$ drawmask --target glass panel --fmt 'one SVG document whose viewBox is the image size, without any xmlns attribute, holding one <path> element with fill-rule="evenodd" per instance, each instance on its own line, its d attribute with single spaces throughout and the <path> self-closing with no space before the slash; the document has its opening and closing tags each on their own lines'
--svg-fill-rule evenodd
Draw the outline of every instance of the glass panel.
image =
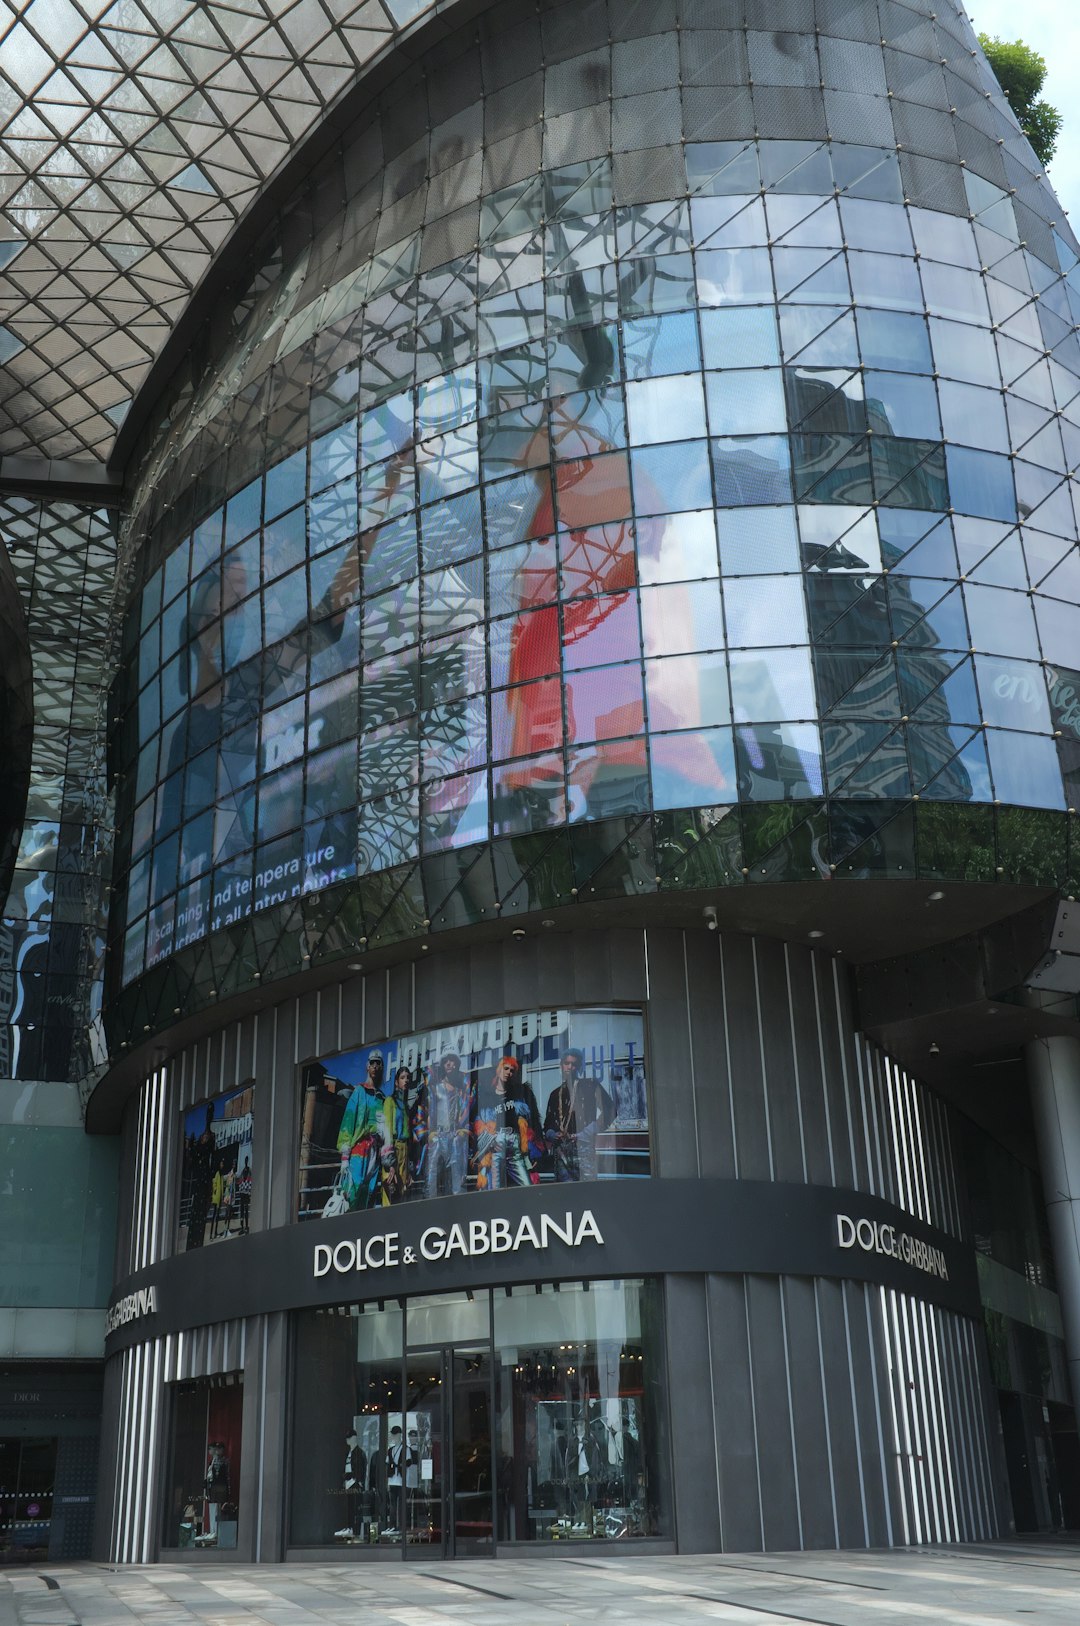
<svg viewBox="0 0 1080 1626">
<path fill-rule="evenodd" d="M 716 583 L 699 582 L 643 588 L 641 592 L 643 649 L 647 656 L 675 655 L 722 646 L 724 638 L 719 589 Z"/>
<path fill-rule="evenodd" d="M 728 642 L 733 648 L 740 646 L 760 647 L 782 644 L 800 644 L 808 641 L 805 603 L 801 578 L 797 576 L 760 576 L 743 580 L 724 580 L 724 597 Z"/>
<path fill-rule="evenodd" d="M 941 435 L 937 396 L 932 379 L 894 373 L 867 373 L 864 380 L 868 426 L 875 432 L 931 440 Z"/>
<path fill-rule="evenodd" d="M 820 738 L 817 728 L 804 723 L 768 726 L 741 724 L 735 732 L 739 796 L 743 800 L 778 801 L 821 796 L 823 791 Z"/>
<path fill-rule="evenodd" d="M 710 433 L 716 435 L 766 433 L 785 430 L 786 422 L 782 375 L 778 370 L 727 370 L 706 375 Z"/>
<path fill-rule="evenodd" d="M 937 370 L 945 377 L 996 388 L 1000 383 L 994 337 L 989 330 L 932 317 L 929 322 Z"/>
<path fill-rule="evenodd" d="M 718 310 L 701 310 L 700 318 L 705 368 L 748 368 L 775 367 L 780 363 L 779 338 L 775 311 L 770 307 L 744 307 Z"/>
<path fill-rule="evenodd" d="M 494 1294 L 498 1434 L 497 1453 L 502 1466 L 498 1512 L 498 1539 L 516 1542 L 622 1538 L 666 1534 L 670 1528 L 662 1351 L 662 1300 L 659 1282 L 632 1281 L 520 1288 Z"/>
<path fill-rule="evenodd" d="M 726 659 L 721 652 L 646 661 L 645 668 L 650 731 L 657 731 L 723 724 L 731 722 L 731 712 Z"/>
<path fill-rule="evenodd" d="M 809 649 L 770 649 L 766 658 L 751 650 L 733 650 L 729 657 L 733 712 L 736 722 L 795 720 L 813 717 L 816 711 Z"/>
<path fill-rule="evenodd" d="M 870 368 L 928 374 L 934 370 L 926 321 L 922 316 L 863 307 L 855 311 L 863 363 Z"/>
<path fill-rule="evenodd" d="M 722 439 L 711 442 L 717 506 L 744 504 L 772 504 L 791 501 L 790 447 L 787 436 L 761 436 L 753 438 Z"/>
<path fill-rule="evenodd" d="M 643 522 L 638 529 L 637 557 L 641 580 L 646 584 L 714 577 L 718 574 L 716 535 L 716 519 L 712 511 L 657 518 L 651 523 Z"/>
<path fill-rule="evenodd" d="M 454 1292 L 442 1294 L 427 1295 L 409 1300 L 407 1308 L 407 1341 L 410 1348 L 446 1345 L 452 1343 L 486 1341 L 489 1331 L 489 1309 L 487 1293 Z"/>
<path fill-rule="evenodd" d="M 1056 746 L 1054 740 L 1035 734 L 1021 734 L 989 729 L 986 736 L 995 796 L 1001 802 L 1032 807 L 1061 808 L 1065 806 L 1064 791 Z"/>
<path fill-rule="evenodd" d="M 399 1301 L 348 1310 L 305 1312 L 295 1316 L 295 1355 L 298 1377 L 291 1406 L 293 1438 L 289 1540 L 295 1546 L 400 1545 L 401 1487 L 390 1485 L 389 1452 L 403 1438 L 402 1363 L 403 1310 Z"/>
<path fill-rule="evenodd" d="M 950 497 L 953 508 L 960 512 L 988 518 L 1015 521 L 1017 516 L 1017 503 L 1011 464 L 1007 457 L 954 445 L 948 445 L 946 452 Z"/>
<path fill-rule="evenodd" d="M 997 391 L 943 379 L 938 383 L 943 431 L 946 439 L 977 447 L 983 450 L 1006 454 L 1011 450 L 1002 395 Z"/>
<path fill-rule="evenodd" d="M 969 581 L 964 590 L 972 642 L 976 650 L 1007 654 L 1037 661 L 1040 653 L 1031 603 L 1027 596 L 994 587 L 977 586 Z"/>
<path fill-rule="evenodd" d="M 631 455 L 635 507 L 639 516 L 701 509 L 711 506 L 713 498 L 707 443 L 703 440 L 634 450 Z"/>
<path fill-rule="evenodd" d="M 977 655 L 975 660 L 982 714 L 987 723 L 1008 728 L 1050 733 L 1051 723 L 1047 691 L 1041 668 L 1034 663 Z"/>
<path fill-rule="evenodd" d="M 658 809 L 710 805 L 737 800 L 734 752 L 731 733 L 727 728 L 651 736 L 650 747 L 653 805 Z"/>
<path fill-rule="evenodd" d="M 639 446 L 665 441 L 691 440 L 705 435 L 705 412 L 700 375 L 694 374 L 644 380 L 626 385 L 626 393 L 630 441 Z"/>
<path fill-rule="evenodd" d="M 718 515 L 720 530 L 720 566 L 725 576 L 759 575 L 799 568 L 799 544 L 795 529 L 795 508 L 736 508 Z"/>
</svg>

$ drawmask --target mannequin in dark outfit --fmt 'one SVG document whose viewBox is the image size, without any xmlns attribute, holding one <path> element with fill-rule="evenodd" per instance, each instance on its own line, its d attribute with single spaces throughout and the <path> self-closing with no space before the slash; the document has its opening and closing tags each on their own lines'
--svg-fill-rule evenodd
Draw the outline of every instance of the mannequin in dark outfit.
<svg viewBox="0 0 1080 1626">
<path fill-rule="evenodd" d="M 346 1453 L 344 1465 L 343 1482 L 346 1498 L 347 1517 L 344 1526 L 334 1534 L 338 1539 L 361 1534 L 367 1477 L 367 1457 L 359 1443 L 355 1430 L 350 1430 L 345 1437 Z"/>
</svg>

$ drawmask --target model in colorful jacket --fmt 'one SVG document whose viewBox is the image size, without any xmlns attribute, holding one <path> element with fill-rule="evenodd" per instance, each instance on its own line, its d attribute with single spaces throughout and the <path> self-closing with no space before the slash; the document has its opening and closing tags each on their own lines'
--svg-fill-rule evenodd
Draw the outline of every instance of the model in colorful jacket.
<svg viewBox="0 0 1080 1626">
<path fill-rule="evenodd" d="M 366 1078 L 356 1086 L 346 1106 L 336 1142 L 342 1165 L 342 1185 L 350 1210 L 361 1210 L 387 1204 L 392 1200 L 397 1179 L 394 1141 L 392 1107 L 383 1093 L 383 1058 L 377 1051 L 369 1057 Z"/>
<path fill-rule="evenodd" d="M 536 1101 L 531 1088 L 523 1081 L 519 1061 L 504 1056 L 496 1065 L 489 1081 L 479 1089 L 473 1128 L 477 1190 L 496 1189 L 539 1182 L 534 1166 L 544 1153 L 545 1145 Z"/>
<path fill-rule="evenodd" d="M 428 1131 L 427 1183 L 429 1196 L 440 1195 L 440 1189 L 448 1186 L 450 1194 L 457 1195 L 465 1190 L 468 1168 L 470 1128 L 474 1116 L 469 1078 L 461 1072 L 461 1057 L 455 1051 L 447 1051 L 440 1058 L 437 1070 L 433 1067 L 429 1070 L 426 1096 Z"/>
<path fill-rule="evenodd" d="M 387 1115 L 394 1144 L 396 1177 L 396 1198 L 409 1194 L 422 1195 L 426 1178 L 427 1152 L 427 1088 L 423 1079 L 417 1080 L 409 1066 L 402 1065 L 395 1071 L 393 1092 L 387 1099 Z"/>
</svg>

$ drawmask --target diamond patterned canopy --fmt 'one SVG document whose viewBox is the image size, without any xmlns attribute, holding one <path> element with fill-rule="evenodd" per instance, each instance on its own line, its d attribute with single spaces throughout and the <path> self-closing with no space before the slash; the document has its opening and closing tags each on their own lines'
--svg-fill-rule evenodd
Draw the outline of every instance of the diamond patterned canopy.
<svg viewBox="0 0 1080 1626">
<path fill-rule="evenodd" d="M 92 461 L 106 458 L 133 395 L 215 253 L 265 180 L 363 65 L 432 0 L 152 0 L 0 0 L 0 454 Z"/>
</svg>

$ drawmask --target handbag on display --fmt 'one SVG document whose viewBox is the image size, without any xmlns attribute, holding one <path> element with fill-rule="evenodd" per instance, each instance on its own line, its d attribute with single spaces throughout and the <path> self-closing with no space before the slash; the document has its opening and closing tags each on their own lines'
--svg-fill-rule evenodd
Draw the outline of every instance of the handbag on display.
<svg viewBox="0 0 1080 1626">
<path fill-rule="evenodd" d="M 349 1203 L 345 1191 L 345 1182 L 344 1171 L 340 1171 L 333 1189 L 322 1210 L 321 1217 L 326 1218 L 338 1217 L 349 1212 Z"/>
</svg>

